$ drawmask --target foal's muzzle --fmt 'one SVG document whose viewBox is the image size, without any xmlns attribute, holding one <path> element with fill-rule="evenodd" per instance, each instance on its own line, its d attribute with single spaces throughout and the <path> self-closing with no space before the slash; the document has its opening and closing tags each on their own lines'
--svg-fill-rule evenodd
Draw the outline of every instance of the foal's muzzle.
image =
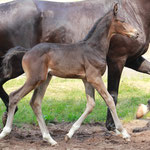
<svg viewBox="0 0 150 150">
<path fill-rule="evenodd" d="M 130 35 L 131 38 L 137 39 L 139 36 L 139 34 L 137 30 L 135 29 Z"/>
</svg>

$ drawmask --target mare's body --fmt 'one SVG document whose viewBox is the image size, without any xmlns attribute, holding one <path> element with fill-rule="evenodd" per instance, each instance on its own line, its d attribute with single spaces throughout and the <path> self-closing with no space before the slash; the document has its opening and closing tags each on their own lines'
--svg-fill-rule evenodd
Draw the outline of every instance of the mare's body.
<svg viewBox="0 0 150 150">
<path fill-rule="evenodd" d="M 87 33 L 96 20 L 104 15 L 112 6 L 112 4 L 117 0 L 88 0 L 83 2 L 71 3 L 66 3 L 44 2 L 35 1 L 33 4 L 32 1 L 28 0 L 30 2 L 24 2 L 27 4 L 19 5 L 19 2 L 13 2 L 6 4 L 0 5 L 0 11 L 6 13 L 0 13 L 1 15 L 0 26 L 5 27 L 6 33 L 3 28 L 0 28 L 0 57 L 2 57 L 9 49 L 18 45 L 28 48 L 38 43 L 43 42 L 68 43 L 80 41 Z M 118 90 L 120 78 L 124 65 L 135 70 L 149 74 L 150 70 L 150 63 L 141 56 L 147 51 L 150 39 L 150 1 L 148 0 L 118 0 L 120 6 L 124 13 L 122 15 L 126 22 L 128 22 L 132 25 L 137 28 L 140 33 L 140 37 L 136 40 L 129 39 L 120 35 L 115 36 L 112 38 L 110 48 L 107 56 L 108 72 L 108 89 L 111 95 L 113 96 L 115 103 L 117 102 Z M 7 108 L 9 100 L 8 96 L 2 87 L 3 83 L 10 79 L 20 75 L 23 71 L 20 64 L 17 72 L 12 72 L 6 77 L 2 76 L 0 80 L 0 96 L 4 102 Z M 108 129 L 114 129 L 113 122 L 109 112 L 108 115 L 106 124 Z M 22 14 L 22 8 L 27 13 Z M 10 15 L 15 13 L 17 11 L 16 15 Z M 2 60 L 0 58 L 0 65 Z M 29 4 L 31 6 L 28 8 Z"/>
<path fill-rule="evenodd" d="M 26 75 L 27 79 L 23 86 L 17 90 L 11 93 L 9 97 L 9 102 L 8 117 L 6 125 L 0 135 L 0 139 L 3 138 L 11 132 L 14 113 L 18 102 L 26 95 L 34 89 L 34 93 L 30 102 L 32 108 L 36 116 L 42 133 L 43 139 L 53 145 L 58 143 L 52 139 L 46 126 L 43 117 L 41 110 L 41 105 L 44 94 L 50 80 L 53 75 L 64 78 L 78 78 L 83 80 L 85 87 L 87 99 L 87 105 L 85 110 L 81 117 L 76 121 L 70 130 L 66 137 L 66 140 L 70 139 L 73 135 L 75 131 L 79 128 L 81 124 L 87 116 L 93 109 L 95 105 L 94 94 L 94 87 L 98 92 L 102 96 L 110 110 L 114 120 L 116 128 L 122 134 L 124 139 L 129 139 L 130 137 L 126 130 L 123 128 L 121 123 L 118 117 L 113 99 L 107 91 L 101 77 L 104 74 L 106 66 L 106 58 L 108 51 L 111 37 L 118 34 L 126 35 L 130 37 L 137 37 L 138 35 L 137 31 L 133 27 L 126 23 L 119 20 L 117 16 L 118 5 L 115 5 L 114 10 L 109 12 L 108 14 L 101 19 L 98 20 L 86 38 L 82 41 L 75 44 L 62 44 L 42 43 L 35 46 L 23 56 L 22 63 L 23 69 Z"/>
</svg>

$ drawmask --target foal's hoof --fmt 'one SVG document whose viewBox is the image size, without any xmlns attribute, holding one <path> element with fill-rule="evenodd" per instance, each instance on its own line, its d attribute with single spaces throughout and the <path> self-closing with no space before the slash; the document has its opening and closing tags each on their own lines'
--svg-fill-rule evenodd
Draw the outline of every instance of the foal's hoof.
<svg viewBox="0 0 150 150">
<path fill-rule="evenodd" d="M 2 121 L 4 127 L 6 125 L 7 117 L 7 112 L 4 112 L 3 116 L 2 117 Z"/>
<path fill-rule="evenodd" d="M 56 142 L 52 143 L 51 144 L 52 147 L 57 147 L 58 145 L 58 143 Z"/>
<path fill-rule="evenodd" d="M 70 138 L 67 134 L 65 137 L 65 142 L 67 142 L 71 139 Z"/>
<path fill-rule="evenodd" d="M 131 138 L 125 138 L 124 137 L 125 141 L 130 142 L 131 142 Z"/>
<path fill-rule="evenodd" d="M 115 129 L 114 131 L 117 136 L 121 135 L 121 132 L 119 130 Z"/>
<path fill-rule="evenodd" d="M 125 141 L 130 141 L 130 139 L 131 137 L 125 129 L 123 129 L 122 133 L 121 131 L 123 139 L 127 140 Z"/>
</svg>

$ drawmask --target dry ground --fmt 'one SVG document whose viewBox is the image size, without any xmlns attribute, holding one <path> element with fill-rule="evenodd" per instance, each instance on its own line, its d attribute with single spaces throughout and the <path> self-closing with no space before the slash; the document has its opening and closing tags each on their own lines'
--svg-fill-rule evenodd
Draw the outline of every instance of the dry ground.
<svg viewBox="0 0 150 150">
<path fill-rule="evenodd" d="M 72 125 L 67 123 L 55 124 L 57 125 L 52 124 L 48 124 L 49 132 L 50 130 L 51 134 L 56 141 L 58 141 L 59 145 L 54 147 L 52 147 L 48 144 L 47 143 L 42 141 L 42 139 L 40 131 L 38 127 L 31 125 L 24 125 L 20 128 L 14 127 L 12 133 L 7 137 L 3 140 L 0 141 L 0 150 L 142 150 L 150 150 L 150 131 L 146 131 L 138 133 L 132 133 L 132 130 L 136 127 L 141 127 L 146 125 L 147 121 L 148 120 L 136 120 L 124 125 L 132 137 L 131 142 L 127 142 L 120 137 L 115 135 L 114 133 L 111 133 L 107 131 L 103 124 L 98 123 L 92 124 L 82 125 L 82 126 L 79 131 L 75 134 L 71 140 L 67 143 L 64 142 L 64 137 L 67 132 L 71 126 Z"/>
</svg>

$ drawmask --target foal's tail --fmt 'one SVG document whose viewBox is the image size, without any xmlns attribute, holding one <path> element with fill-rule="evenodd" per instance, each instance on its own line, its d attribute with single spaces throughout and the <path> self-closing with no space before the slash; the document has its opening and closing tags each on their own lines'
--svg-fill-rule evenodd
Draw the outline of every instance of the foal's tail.
<svg viewBox="0 0 150 150">
<path fill-rule="evenodd" d="M 13 78 L 17 77 L 22 74 L 23 74 L 24 70 L 23 72 L 22 63 L 22 59 L 24 55 L 29 49 L 26 49 L 22 47 L 18 46 L 13 48 L 12 48 L 5 54 L 3 59 L 2 62 L 2 66 L 1 70 L 4 78 Z"/>
</svg>

